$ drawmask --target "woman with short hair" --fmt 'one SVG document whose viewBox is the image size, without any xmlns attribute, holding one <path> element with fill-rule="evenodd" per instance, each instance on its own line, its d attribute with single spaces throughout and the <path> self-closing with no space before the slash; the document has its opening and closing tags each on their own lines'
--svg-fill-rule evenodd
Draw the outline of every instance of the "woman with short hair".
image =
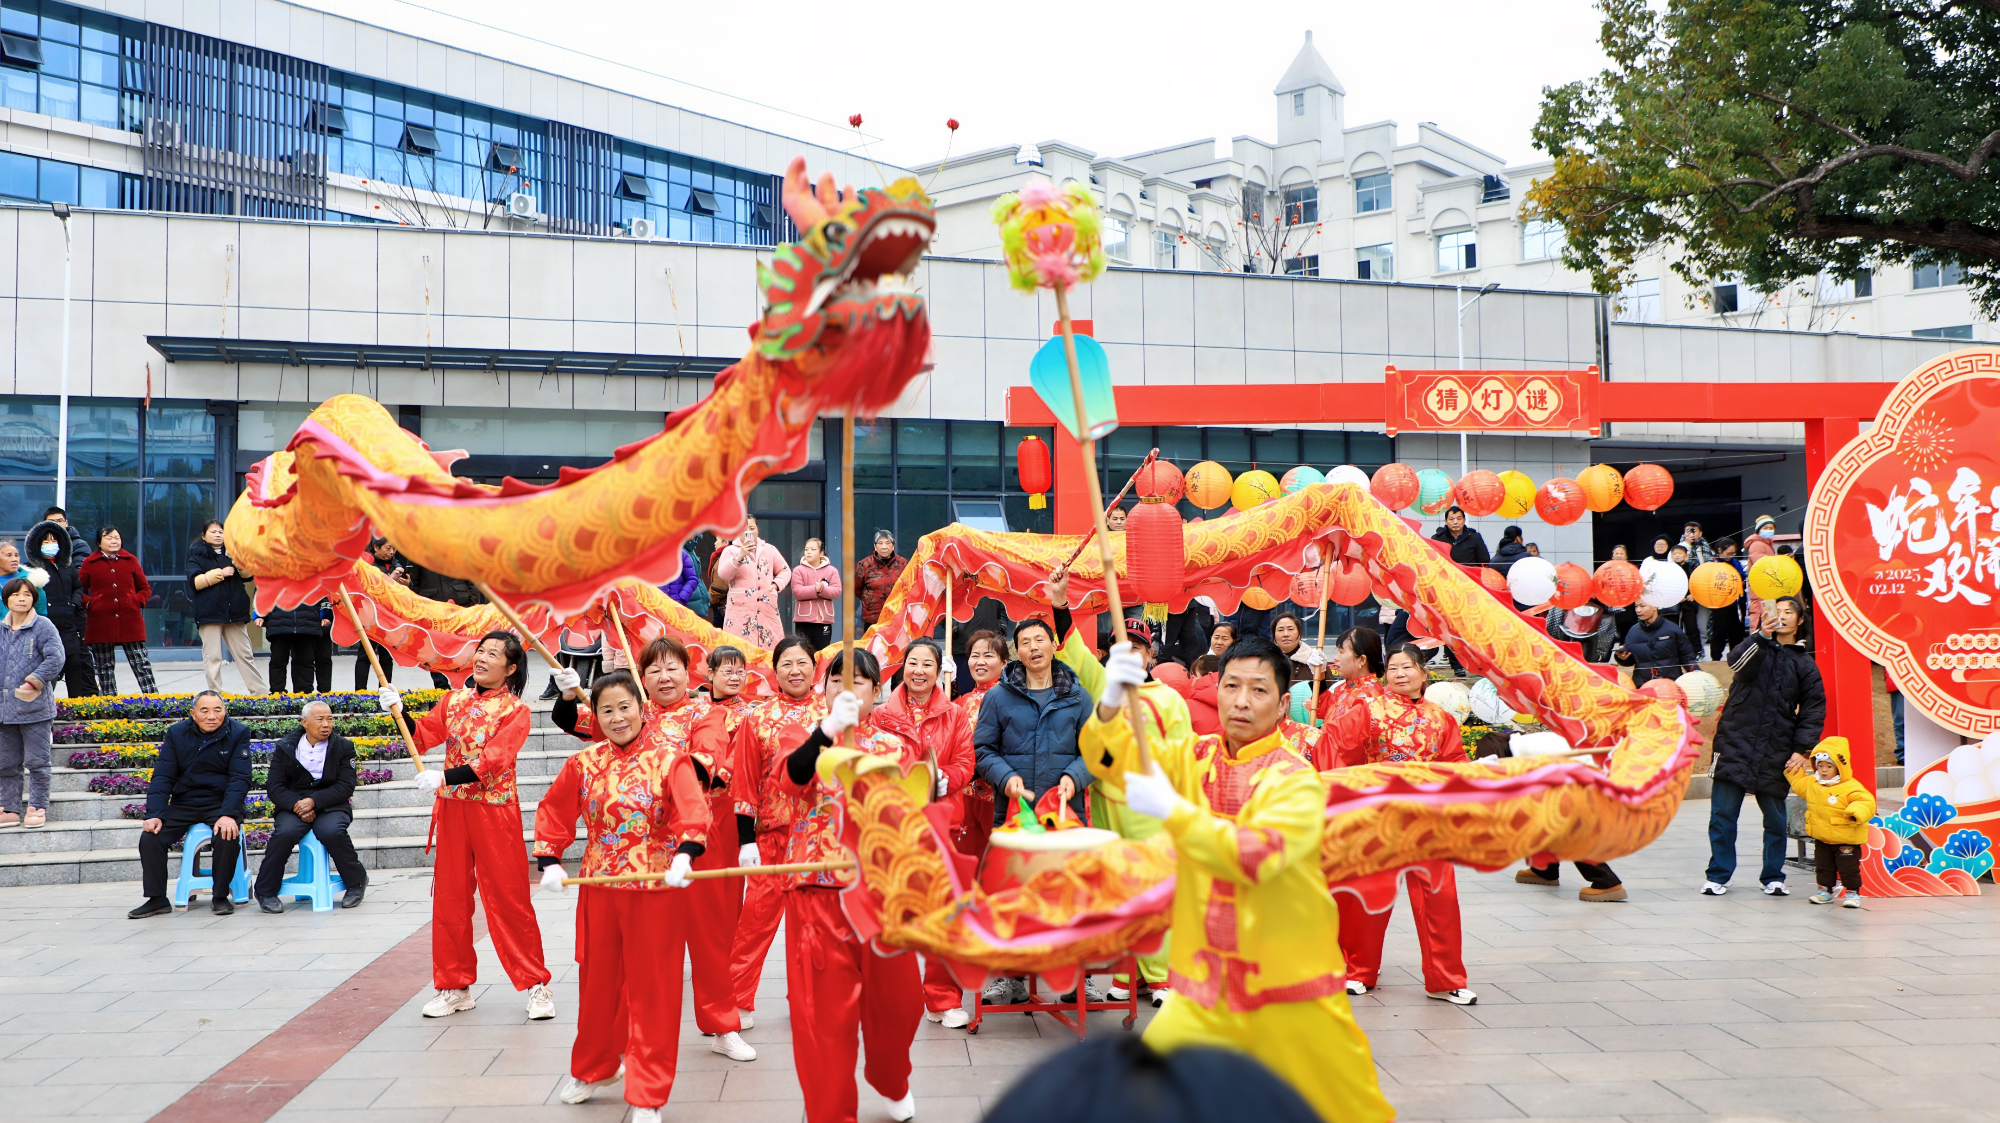
<svg viewBox="0 0 2000 1123">
<path fill-rule="evenodd" d="M 247 583 L 250 576 L 240 570 L 224 548 L 224 526 L 218 519 L 206 521 L 199 536 L 189 546 L 186 558 L 186 574 L 190 586 L 194 620 L 202 643 L 205 678 L 208 689 L 220 690 L 225 642 L 248 695 L 266 694 L 265 682 L 255 663 L 248 627 L 254 615 Z"/>
<path fill-rule="evenodd" d="M 100 693 L 117 695 L 116 653 L 122 647 L 141 694 L 159 693 L 146 648 L 146 623 L 142 614 L 153 593 L 139 558 L 123 549 L 122 534 L 116 526 L 106 525 L 97 531 L 97 549 L 84 560 L 79 569 L 79 585 L 85 612 L 84 637 L 97 673 Z"/>
<path fill-rule="evenodd" d="M 0 828 L 18 826 L 37 828 L 45 826 L 51 778 L 51 739 L 56 707 L 53 685 L 64 669 L 66 655 L 61 636 L 51 621 L 35 612 L 36 586 L 25 577 L 14 577 L 0 587 L 0 603 L 5 605 L 5 626 L 0 628 L 0 701 Z M 24 808 L 22 797 L 22 768 L 28 771 L 28 797 Z"/>
</svg>

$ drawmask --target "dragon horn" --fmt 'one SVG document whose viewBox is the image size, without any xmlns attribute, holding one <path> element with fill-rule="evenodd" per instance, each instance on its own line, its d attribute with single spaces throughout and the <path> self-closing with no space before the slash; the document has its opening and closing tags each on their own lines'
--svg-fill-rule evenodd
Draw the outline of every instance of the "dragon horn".
<svg viewBox="0 0 2000 1123">
<path fill-rule="evenodd" d="M 829 215 L 828 209 L 815 194 L 814 189 L 806 174 L 806 162 L 803 155 L 793 157 L 787 167 L 781 194 L 782 204 L 801 232 L 808 230 Z M 825 180 L 830 184 L 830 174 Z"/>
</svg>

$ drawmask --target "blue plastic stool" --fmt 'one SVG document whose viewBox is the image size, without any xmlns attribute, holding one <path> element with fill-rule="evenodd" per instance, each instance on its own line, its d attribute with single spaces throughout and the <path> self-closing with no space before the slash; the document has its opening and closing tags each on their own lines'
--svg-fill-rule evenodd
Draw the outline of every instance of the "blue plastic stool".
<svg viewBox="0 0 2000 1123">
<path fill-rule="evenodd" d="M 199 847 L 212 841 L 213 829 L 205 824 L 196 824 L 190 828 L 183 841 L 180 870 L 172 892 L 172 904 L 178 908 L 186 907 L 191 893 L 200 888 L 212 888 L 212 875 L 199 870 L 198 853 Z M 240 831 L 236 872 L 231 884 L 231 896 L 237 904 L 247 903 L 250 899 L 245 849 Z"/>
<path fill-rule="evenodd" d="M 297 872 L 282 881 L 277 896 L 281 899 L 310 899 L 313 912 L 328 911 L 335 907 L 335 897 L 345 893 L 344 880 L 333 870 L 328 853 L 316 835 L 308 833 L 297 850 Z"/>
</svg>

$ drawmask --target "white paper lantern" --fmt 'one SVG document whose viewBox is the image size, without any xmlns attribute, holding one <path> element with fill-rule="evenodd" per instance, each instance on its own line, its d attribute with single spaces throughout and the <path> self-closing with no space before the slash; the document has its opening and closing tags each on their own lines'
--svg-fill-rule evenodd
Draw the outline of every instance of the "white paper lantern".
<svg viewBox="0 0 2000 1123">
<path fill-rule="evenodd" d="M 1471 712 L 1471 696 L 1466 687 L 1455 682 L 1439 682 L 1431 684 L 1425 691 L 1424 698 L 1447 712 L 1457 721 L 1463 722 Z"/>
<path fill-rule="evenodd" d="M 1556 567 L 1550 562 L 1539 557 L 1527 556 L 1514 561 L 1508 573 L 1507 583 L 1511 597 L 1519 604 L 1538 605 L 1546 603 L 1556 592 Z"/>
<path fill-rule="evenodd" d="M 1917 782 L 1916 795 L 1934 795 L 1948 802 L 1954 802 L 1955 785 L 1951 776 L 1944 769 L 1928 773 Z"/>
<path fill-rule="evenodd" d="M 1472 714 L 1489 725 L 1504 725 L 1513 721 L 1516 716 L 1509 706 L 1500 699 L 1496 685 L 1489 679 L 1481 678 L 1473 683 L 1469 692 Z"/>
<path fill-rule="evenodd" d="M 1700 718 L 1717 711 L 1726 695 L 1717 678 L 1708 672 L 1696 670 L 1677 677 L 1676 682 L 1686 696 L 1688 713 L 1693 717 Z"/>
<path fill-rule="evenodd" d="M 1561 735 L 1544 730 L 1543 732 L 1513 734 L 1510 745 L 1513 756 L 1520 757 L 1550 755 L 1571 751 L 1571 746 Z"/>
<path fill-rule="evenodd" d="M 1689 587 L 1687 573 L 1677 565 L 1648 558 L 1640 566 L 1642 578 L 1644 584 L 1641 600 L 1662 611 L 1674 608 L 1686 597 Z"/>
<path fill-rule="evenodd" d="M 1371 478 L 1367 473 L 1352 465 L 1342 465 L 1327 472 L 1324 481 L 1331 484 L 1352 483 L 1366 491 L 1370 490 Z"/>
</svg>

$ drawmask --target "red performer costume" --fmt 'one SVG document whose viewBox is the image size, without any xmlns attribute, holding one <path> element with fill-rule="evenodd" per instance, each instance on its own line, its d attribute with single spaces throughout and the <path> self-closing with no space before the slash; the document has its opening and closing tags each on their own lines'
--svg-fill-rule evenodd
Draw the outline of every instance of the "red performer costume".
<svg viewBox="0 0 2000 1123">
<path fill-rule="evenodd" d="M 517 991 L 546 986 L 552 977 L 544 963 L 540 933 L 525 873 L 521 814 L 516 785 L 516 758 L 531 728 L 530 708 L 508 688 L 453 690 L 415 723 L 413 734 L 418 751 L 445 745 L 443 784 L 434 800 L 431 826 L 435 847 L 433 894 L 433 984 L 440 992 L 465 990 L 477 980 L 473 924 L 474 886 L 482 900 L 493 946 Z"/>
<path fill-rule="evenodd" d="M 907 684 L 897 687 L 870 717 L 877 728 L 900 737 L 906 745 L 913 746 L 917 759 L 934 760 L 946 779 L 948 794 L 941 798 L 950 806 L 954 824 L 962 822 L 968 812 L 967 803 L 975 766 L 971 724 L 962 708 L 954 704 L 935 688 L 923 707 L 910 704 Z M 922 975 L 926 1009 L 935 1016 L 963 1007 L 964 995 L 942 960 L 926 956 Z M 954 829 L 954 847 L 965 853 L 966 840 L 959 839 Z M 981 850 L 969 852 L 977 858 L 983 851 L 984 839 L 980 839 Z M 986 815 L 991 822 L 990 804 Z"/>
<path fill-rule="evenodd" d="M 1336 768 L 1372 763 L 1413 761 L 1466 762 L 1457 721 L 1434 703 L 1397 694 L 1378 686 L 1343 689 L 1350 697 L 1336 708 L 1334 719 L 1325 727 L 1321 744 L 1331 748 Z M 1437 998 L 1464 989 L 1468 980 L 1463 961 L 1461 923 L 1453 867 L 1437 861 L 1410 875 L 1407 891 L 1422 950 L 1425 990 Z M 1340 917 L 1339 940 L 1347 963 L 1349 980 L 1371 989 L 1377 985 L 1385 933 L 1392 915 L 1397 871 L 1363 877 L 1334 887 Z M 1362 905 L 1361 893 L 1391 902 L 1377 914 Z"/>
<path fill-rule="evenodd" d="M 638 1108 L 658 1108 L 669 1099 L 676 1071 L 682 998 L 680 963 L 689 934 L 692 889 L 672 890 L 656 882 L 581 887 L 576 914 L 576 960 L 579 965 L 578 1025 L 569 1072 L 576 1082 L 589 1085 L 612 1080 L 623 1059 L 625 1100 Z M 676 852 L 700 856 L 709 831 L 708 804 L 689 754 L 662 751 L 648 729 L 622 747 L 603 740 L 570 757 L 539 804 L 535 820 L 535 855 L 544 868 L 560 861 L 582 819 L 588 837 L 579 876 L 665 872 Z"/>
<path fill-rule="evenodd" d="M 755 707 L 735 732 L 734 812 L 753 819 L 761 864 L 771 865 L 784 861 L 790 829 L 804 807 L 801 800 L 780 790 L 772 779 L 774 761 L 781 753 L 780 737 L 786 729 L 811 728 L 825 713 L 824 698 L 813 693 L 799 699 L 781 695 Z M 779 877 L 748 877 L 730 956 L 730 971 L 738 1011 L 753 1012 L 764 963 L 784 913 L 785 899 Z"/>
<path fill-rule="evenodd" d="M 954 846 L 961 853 L 978 857 L 984 854 L 993 828 L 995 795 L 991 785 L 975 776 L 959 793 L 963 813 L 953 833 Z M 990 690 L 999 680 L 997 676 L 975 686 L 973 690 L 954 700 L 965 714 L 965 724 L 968 729 L 976 729 L 980 709 Z"/>
<path fill-rule="evenodd" d="M 784 875 L 787 974 L 795 1066 L 804 1095 L 807 1123 L 855 1123 L 859 1093 L 854 1079 L 858 1046 L 866 1042 L 864 1075 L 872 1087 L 896 1104 L 910 1096 L 910 1046 L 924 1014 L 917 956 L 907 953 L 884 955 L 855 934 L 839 900 L 839 891 L 852 883 L 856 873 L 848 869 Z M 838 794 L 818 780 L 813 770 L 820 750 L 830 743 L 823 730 L 792 728 L 782 743 L 789 748 L 774 764 L 773 781 L 778 789 L 803 801 L 803 812 L 789 833 L 784 863 L 842 861 L 850 856 L 839 837 L 842 811 Z M 865 719 L 853 730 L 859 749 L 899 761 L 906 769 L 923 757 L 896 735 L 878 730 Z"/>
</svg>

